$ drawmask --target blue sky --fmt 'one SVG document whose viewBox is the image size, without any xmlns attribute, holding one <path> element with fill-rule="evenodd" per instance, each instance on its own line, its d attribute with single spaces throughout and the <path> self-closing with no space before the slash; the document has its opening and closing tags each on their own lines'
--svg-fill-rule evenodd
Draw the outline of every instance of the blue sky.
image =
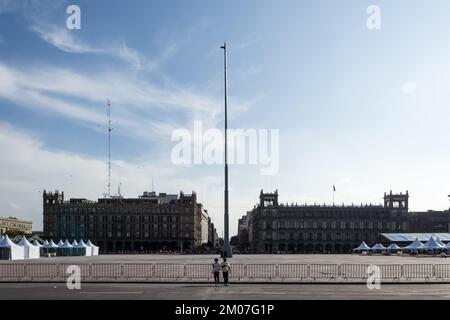
<svg viewBox="0 0 450 320">
<path fill-rule="evenodd" d="M 222 53 L 219 47 L 226 40 L 229 47 L 229 94 L 230 128 L 280 129 L 280 169 L 277 175 L 263 176 L 256 165 L 230 165 L 231 234 L 237 231 L 237 219 L 257 202 L 260 189 L 271 190 L 278 188 L 281 202 L 331 203 L 332 185 L 336 185 L 336 202 L 379 203 L 385 191 L 410 191 L 412 210 L 448 209 L 447 195 L 450 190 L 448 109 L 450 74 L 450 21 L 447 16 L 450 6 L 448 1 L 252 1 L 106 1 L 0 1 L 0 145 L 3 155 L 0 160 L 0 215 L 15 215 L 33 220 L 36 229 L 42 228 L 41 189 L 62 189 L 68 197 L 99 198 L 106 189 L 106 98 L 111 99 L 113 123 L 112 142 L 113 166 L 112 182 L 114 191 L 121 181 L 124 196 L 134 196 L 151 188 L 152 177 L 158 192 L 196 191 L 222 232 L 223 168 L 219 165 L 176 166 L 169 159 L 174 143 L 169 137 L 176 128 L 192 129 L 195 120 L 202 120 L 206 127 L 222 128 L 223 110 Z M 66 25 L 66 7 L 75 3 L 81 7 L 81 30 L 67 30 Z M 369 30 L 366 25 L 368 6 L 374 4 L 381 8 L 381 30 Z"/>
</svg>

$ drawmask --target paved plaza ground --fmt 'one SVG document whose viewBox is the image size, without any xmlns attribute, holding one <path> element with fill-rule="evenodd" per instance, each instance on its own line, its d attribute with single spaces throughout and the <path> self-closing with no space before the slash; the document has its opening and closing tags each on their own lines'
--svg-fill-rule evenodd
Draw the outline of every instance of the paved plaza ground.
<svg viewBox="0 0 450 320">
<path fill-rule="evenodd" d="M 63 300 L 94 299 L 152 299 L 163 300 L 167 299 L 174 300 L 237 300 L 241 299 L 268 300 L 284 299 L 289 300 L 328 300 L 332 299 L 353 300 L 380 299 L 386 300 L 395 299 L 407 300 L 412 299 L 450 299 L 450 284 L 382 284 L 380 290 L 370 290 L 363 284 L 236 284 L 232 284 L 228 287 L 216 287 L 212 284 L 156 284 L 90 283 L 82 284 L 81 290 L 69 290 L 64 283 L 53 284 L 49 283 L 1 283 L 0 288 L 0 300 L 15 299 L 25 300 L 30 299 L 59 299 Z"/>
<path fill-rule="evenodd" d="M 308 264 L 450 264 L 450 258 L 442 258 L 438 256 L 411 256 L 407 255 L 401 256 L 394 255 L 388 256 L 379 255 L 371 256 L 344 254 L 338 255 L 304 254 L 281 254 L 265 255 L 262 254 L 258 255 L 235 255 L 230 259 L 230 263 L 241 264 L 275 264 L 279 263 Z M 218 255 L 174 255 L 162 254 L 158 255 L 154 254 L 137 254 L 135 255 L 102 255 L 90 257 L 59 257 L 45 258 L 30 260 L 0 261 L 0 263 L 102 263 L 163 263 L 186 264 L 197 263 L 202 264 L 211 263 Z"/>
</svg>

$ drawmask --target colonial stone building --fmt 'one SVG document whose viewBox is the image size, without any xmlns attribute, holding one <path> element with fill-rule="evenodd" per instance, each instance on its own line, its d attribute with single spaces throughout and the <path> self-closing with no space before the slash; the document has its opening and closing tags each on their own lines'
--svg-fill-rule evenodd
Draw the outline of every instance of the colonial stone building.
<svg viewBox="0 0 450 320">
<path fill-rule="evenodd" d="M 0 235 L 3 234 L 12 233 L 10 232 L 21 234 L 31 234 L 32 232 L 32 221 L 24 220 L 19 219 L 15 217 L 0 217 Z"/>
<path fill-rule="evenodd" d="M 219 245 L 218 236 L 217 231 L 210 217 L 209 216 L 208 227 L 208 231 L 209 229 L 208 236 L 208 244 L 213 247 L 218 247 Z"/>
<path fill-rule="evenodd" d="M 86 199 L 72 198 L 66 202 L 64 198 L 64 192 L 43 192 L 44 237 L 57 240 L 62 239 L 78 239 L 89 239 L 100 248 L 101 252 L 152 252 L 162 250 L 182 250 L 193 249 L 208 241 L 210 231 L 215 232 L 209 225 L 211 222 L 206 211 L 198 201 L 195 192 L 188 194 L 181 193 L 172 195 L 163 193 L 145 192 L 137 198 L 126 198 L 119 196 L 101 198 L 96 201 L 91 201 Z"/>
<path fill-rule="evenodd" d="M 279 204 L 278 199 L 278 191 L 271 193 L 265 193 L 261 190 L 259 204 L 254 209 L 247 213 L 247 221 L 241 219 L 239 227 L 243 236 L 247 231 L 251 251 L 261 253 L 289 252 L 294 253 L 348 253 L 363 241 L 370 243 L 379 238 L 380 233 L 387 232 L 408 232 L 411 222 L 408 210 L 408 202 L 409 194 L 395 194 L 391 192 L 384 195 L 384 205 L 315 205 Z"/>
</svg>

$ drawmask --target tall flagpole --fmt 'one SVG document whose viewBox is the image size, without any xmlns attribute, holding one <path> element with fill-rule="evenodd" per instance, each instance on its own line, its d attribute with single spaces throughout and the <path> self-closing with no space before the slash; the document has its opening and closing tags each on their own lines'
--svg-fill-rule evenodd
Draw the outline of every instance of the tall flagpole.
<svg viewBox="0 0 450 320">
<path fill-rule="evenodd" d="M 108 197 L 111 197 L 111 113 L 110 115 L 111 105 L 109 98 L 107 101 L 107 106 L 108 126 Z"/>
<path fill-rule="evenodd" d="M 224 241 L 222 249 L 222 257 L 231 258 L 232 256 L 232 250 L 229 241 L 229 217 L 228 194 L 228 170 L 227 147 L 227 47 L 225 42 L 220 48 L 224 50 L 224 95 L 225 117 L 225 133 L 224 156 L 225 164 L 224 171 L 225 179 L 224 202 L 224 231 L 225 229 Z"/>
</svg>

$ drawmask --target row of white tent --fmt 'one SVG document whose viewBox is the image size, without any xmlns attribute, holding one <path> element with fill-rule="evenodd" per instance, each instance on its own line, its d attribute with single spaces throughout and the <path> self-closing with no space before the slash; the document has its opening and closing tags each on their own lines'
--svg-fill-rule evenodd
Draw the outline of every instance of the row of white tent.
<svg viewBox="0 0 450 320">
<path fill-rule="evenodd" d="M 67 240 L 63 243 L 62 240 L 57 244 L 54 243 L 53 240 L 48 241 L 46 240 L 42 245 L 36 240 L 31 244 L 24 235 L 16 245 L 7 235 L 5 236 L 0 236 L 0 260 L 38 259 L 42 256 L 48 255 L 65 256 L 94 256 L 98 255 L 99 247 L 94 245 L 89 239 L 86 243 L 81 239 L 79 243 L 75 240 L 70 244 Z"/>
<path fill-rule="evenodd" d="M 387 247 L 386 247 L 379 243 L 376 243 L 374 246 L 370 247 L 363 241 L 358 247 L 352 250 L 358 252 L 362 252 L 371 250 L 372 251 L 397 251 L 401 250 L 412 251 L 420 251 L 418 250 L 427 251 L 435 251 L 450 250 L 450 243 L 444 244 L 438 237 L 435 239 L 431 236 L 430 239 L 425 243 L 420 242 L 418 238 L 417 238 L 409 245 L 405 247 L 399 247 L 397 244 L 393 243 Z"/>
</svg>

